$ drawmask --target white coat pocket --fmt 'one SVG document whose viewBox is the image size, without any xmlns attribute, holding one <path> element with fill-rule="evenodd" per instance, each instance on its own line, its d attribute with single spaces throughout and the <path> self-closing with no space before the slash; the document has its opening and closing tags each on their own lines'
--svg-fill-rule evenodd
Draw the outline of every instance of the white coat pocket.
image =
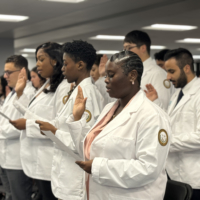
<svg viewBox="0 0 200 200">
<path fill-rule="evenodd" d="M 110 136 L 112 137 L 109 137 L 106 143 L 105 147 L 105 151 L 108 157 L 108 158 L 117 159 L 129 159 L 133 158 L 133 153 L 135 146 L 135 139 L 121 138 L 123 137 Z"/>
<path fill-rule="evenodd" d="M 73 190 L 74 192 L 80 196 L 83 192 L 82 188 L 83 186 L 83 180 L 84 172 L 75 162 L 76 160 L 65 152 L 62 152 L 62 157 L 60 165 L 59 183 L 59 187 L 67 193 L 68 189 L 69 191 Z M 74 179 L 74 181 L 69 181 L 69 179 Z M 75 179 L 73 178 L 76 177 Z"/>
<path fill-rule="evenodd" d="M 48 176 L 50 174 L 51 174 L 52 163 L 53 151 L 53 147 L 43 146 L 45 147 L 39 147 L 37 151 L 37 162 L 36 173 L 37 175 L 46 176 L 44 175 Z"/>
</svg>

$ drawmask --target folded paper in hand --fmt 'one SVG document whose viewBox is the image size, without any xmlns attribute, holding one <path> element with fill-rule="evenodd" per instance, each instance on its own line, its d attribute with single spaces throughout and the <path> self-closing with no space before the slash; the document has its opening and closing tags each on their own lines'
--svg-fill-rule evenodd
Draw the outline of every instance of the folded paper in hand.
<svg viewBox="0 0 200 200">
<path fill-rule="evenodd" d="M 5 118 L 9 120 L 12 120 L 10 118 L 0 111 L 0 115 L 1 115 Z"/>
</svg>

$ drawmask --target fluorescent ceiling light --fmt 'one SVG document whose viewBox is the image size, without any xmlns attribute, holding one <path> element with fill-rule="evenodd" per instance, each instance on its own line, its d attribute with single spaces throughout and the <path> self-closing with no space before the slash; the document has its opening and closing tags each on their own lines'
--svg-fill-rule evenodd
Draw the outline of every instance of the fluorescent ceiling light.
<svg viewBox="0 0 200 200">
<path fill-rule="evenodd" d="M 153 50 L 156 49 L 165 49 L 167 47 L 165 46 L 153 45 L 152 44 L 150 48 Z"/>
<path fill-rule="evenodd" d="M 84 1 L 86 0 L 42 0 L 40 1 L 45 1 L 56 2 L 69 3 L 79 3 Z"/>
<path fill-rule="evenodd" d="M 124 40 L 125 36 L 121 36 L 111 35 L 98 35 L 94 37 L 90 37 L 89 39 L 96 40 Z"/>
<path fill-rule="evenodd" d="M 143 29 L 155 30 L 172 31 L 185 31 L 199 28 L 196 26 L 182 25 L 178 25 L 162 24 L 154 24 L 150 26 L 143 27 Z"/>
<path fill-rule="evenodd" d="M 20 51 L 22 52 L 31 53 L 35 53 L 36 49 L 26 48 Z"/>
<path fill-rule="evenodd" d="M 28 54 L 20 54 L 24 57 L 28 57 Z"/>
<path fill-rule="evenodd" d="M 0 21 L 9 22 L 18 22 L 26 20 L 30 17 L 27 16 L 23 16 L 15 15 L 6 15 L 0 14 Z"/>
<path fill-rule="evenodd" d="M 119 53 L 119 51 L 115 50 L 100 50 L 95 53 L 100 54 L 112 54 Z"/>
<path fill-rule="evenodd" d="M 193 55 L 193 59 L 200 59 L 200 55 Z"/>
<path fill-rule="evenodd" d="M 200 43 L 200 38 L 186 38 L 182 40 L 178 40 L 175 42 L 180 43 Z"/>
</svg>

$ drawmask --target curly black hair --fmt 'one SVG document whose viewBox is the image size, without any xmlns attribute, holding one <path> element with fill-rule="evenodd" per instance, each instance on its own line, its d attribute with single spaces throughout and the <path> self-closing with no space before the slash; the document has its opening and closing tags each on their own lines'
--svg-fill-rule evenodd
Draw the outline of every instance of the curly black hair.
<svg viewBox="0 0 200 200">
<path fill-rule="evenodd" d="M 62 47 L 63 53 L 67 53 L 72 60 L 76 63 L 80 61 L 84 61 L 82 62 L 86 63 L 87 70 L 89 71 L 91 70 L 94 63 L 96 59 L 96 51 L 93 46 L 85 41 L 79 40 L 75 40 L 72 42 L 68 42 L 64 44 L 63 45 L 63 49 Z"/>
<path fill-rule="evenodd" d="M 54 70 L 52 77 L 50 77 L 50 88 L 49 90 L 45 89 L 44 92 L 46 93 L 51 92 L 55 92 L 57 88 L 62 81 L 64 77 L 61 70 L 63 65 L 63 58 L 62 49 L 62 45 L 60 45 L 56 43 L 51 42 L 47 42 L 37 47 L 35 54 L 36 58 L 36 62 L 37 60 L 37 51 L 38 53 L 39 49 L 43 49 L 45 53 L 47 53 L 51 59 L 55 60 L 57 61 L 55 66 L 54 67 L 52 63 L 52 66 Z"/>
<path fill-rule="evenodd" d="M 140 86 L 141 80 L 141 79 L 143 72 L 143 64 L 139 56 L 136 54 L 130 51 L 123 51 L 118 53 L 117 53 L 111 56 L 110 61 L 111 62 L 115 62 L 116 64 L 121 66 L 124 71 L 125 76 L 126 75 L 133 70 L 136 70 L 138 74 L 137 80 Z"/>
</svg>

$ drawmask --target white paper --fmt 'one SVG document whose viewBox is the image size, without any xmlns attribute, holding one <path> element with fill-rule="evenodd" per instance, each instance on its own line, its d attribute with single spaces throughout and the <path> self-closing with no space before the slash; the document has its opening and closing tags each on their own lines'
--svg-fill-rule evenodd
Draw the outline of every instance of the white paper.
<svg viewBox="0 0 200 200">
<path fill-rule="evenodd" d="M 66 152 L 71 156 L 73 157 L 78 161 L 80 161 L 80 157 L 76 154 L 63 143 L 52 133 L 49 131 L 42 131 L 45 135 L 58 145 L 60 149 Z"/>
<path fill-rule="evenodd" d="M 12 120 L 10 118 L 0 111 L 0 115 L 1 115 L 5 118 L 9 120 Z"/>
</svg>

